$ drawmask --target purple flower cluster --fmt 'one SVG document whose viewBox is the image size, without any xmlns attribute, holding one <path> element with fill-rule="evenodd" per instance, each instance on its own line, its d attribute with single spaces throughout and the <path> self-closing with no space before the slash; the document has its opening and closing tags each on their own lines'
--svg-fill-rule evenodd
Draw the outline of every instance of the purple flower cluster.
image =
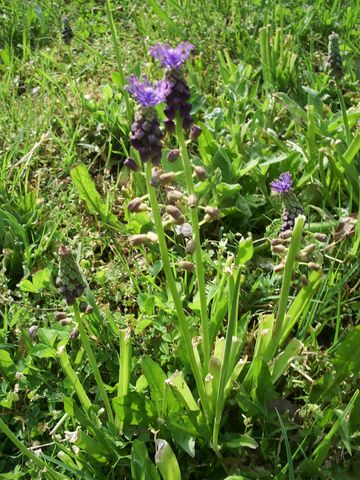
<svg viewBox="0 0 360 480">
<path fill-rule="evenodd" d="M 165 80 L 167 83 L 165 98 L 166 105 L 164 112 L 167 118 L 165 122 L 165 126 L 169 132 L 173 132 L 175 128 L 174 118 L 178 112 L 182 120 L 183 129 L 189 129 L 193 121 L 193 119 L 190 114 L 192 107 L 188 101 L 190 97 L 190 90 L 184 78 L 180 68 L 188 58 L 194 46 L 187 42 L 183 42 L 174 48 L 170 48 L 168 44 L 158 44 L 150 48 L 149 52 L 153 57 L 159 61 L 161 66 L 166 68 Z"/>
<path fill-rule="evenodd" d="M 283 223 L 281 227 L 281 232 L 293 229 L 295 223 L 295 219 L 300 215 L 304 213 L 303 209 L 300 204 L 297 197 L 293 191 L 293 186 L 292 177 L 290 172 L 286 172 L 281 174 L 277 180 L 271 182 L 271 188 L 273 192 L 279 194 L 283 200 L 284 208 L 282 217 Z"/>
<path fill-rule="evenodd" d="M 160 164 L 162 153 L 162 143 L 163 133 L 160 128 L 159 121 L 154 107 L 165 99 L 166 85 L 165 81 L 159 81 L 156 85 L 152 85 L 144 75 L 141 82 L 134 74 L 127 78 L 128 84 L 125 88 L 130 92 L 138 103 L 140 107 L 136 113 L 134 121 L 131 129 L 130 140 L 133 147 L 139 151 L 140 157 L 143 162 L 150 160 L 155 165 Z"/>
<path fill-rule="evenodd" d="M 159 61 L 161 66 L 168 69 L 176 69 L 182 66 L 189 57 L 191 52 L 194 48 L 193 44 L 186 42 L 181 42 L 178 46 L 174 48 L 170 48 L 169 44 L 157 44 L 153 47 L 150 47 L 149 52 L 151 56 Z"/>
<path fill-rule="evenodd" d="M 281 174 L 278 179 L 272 182 L 271 183 L 271 187 L 273 192 L 280 194 L 285 194 L 291 192 L 293 187 L 292 177 L 290 172 L 286 172 L 286 173 Z"/>
</svg>

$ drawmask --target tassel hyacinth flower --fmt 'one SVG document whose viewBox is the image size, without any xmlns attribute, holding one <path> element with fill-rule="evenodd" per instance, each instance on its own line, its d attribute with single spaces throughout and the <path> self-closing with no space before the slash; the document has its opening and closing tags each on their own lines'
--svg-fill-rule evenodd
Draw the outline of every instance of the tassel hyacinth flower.
<svg viewBox="0 0 360 480">
<path fill-rule="evenodd" d="M 68 305 L 73 305 L 76 299 L 80 297 L 84 292 L 86 285 L 83 279 L 80 269 L 75 260 L 71 252 L 71 248 L 67 246 L 62 245 L 59 250 L 60 263 L 59 266 L 59 271 L 56 283 L 60 293 L 64 298 Z"/>
<path fill-rule="evenodd" d="M 170 133 L 174 132 L 175 128 L 174 118 L 178 112 L 182 119 L 182 124 L 184 129 L 188 130 L 193 122 L 193 119 L 190 114 L 192 107 L 188 100 L 190 97 L 190 90 L 184 78 L 181 67 L 189 57 L 194 47 L 191 43 L 183 42 L 174 48 L 170 48 L 168 44 L 157 44 L 149 49 L 150 55 L 159 61 L 161 66 L 166 69 L 165 75 L 166 89 L 165 101 L 166 105 L 164 110 L 167 120 L 164 122 L 167 129 Z"/>
<path fill-rule="evenodd" d="M 162 143 L 163 133 L 160 128 L 155 106 L 164 101 L 166 92 L 166 82 L 162 81 L 152 85 L 144 75 L 141 82 L 134 74 L 127 78 L 128 84 L 125 88 L 130 92 L 138 104 L 138 108 L 135 114 L 135 118 L 131 129 L 130 140 L 133 147 L 139 152 L 142 162 L 151 161 L 154 166 L 160 164 L 162 153 Z"/>
<path fill-rule="evenodd" d="M 343 64 L 342 59 L 339 48 L 339 36 L 334 32 L 329 36 L 328 55 L 328 60 L 327 65 L 329 69 L 330 73 L 334 79 L 338 80 L 342 79 L 344 75 L 343 68 Z"/>
<path fill-rule="evenodd" d="M 291 173 L 287 172 L 280 175 L 279 178 L 271 183 L 271 188 L 273 193 L 278 194 L 281 198 L 284 207 L 282 219 L 283 223 L 281 228 L 281 232 L 292 230 L 294 226 L 296 218 L 304 213 L 295 193 L 293 191 L 293 185 Z"/>
</svg>

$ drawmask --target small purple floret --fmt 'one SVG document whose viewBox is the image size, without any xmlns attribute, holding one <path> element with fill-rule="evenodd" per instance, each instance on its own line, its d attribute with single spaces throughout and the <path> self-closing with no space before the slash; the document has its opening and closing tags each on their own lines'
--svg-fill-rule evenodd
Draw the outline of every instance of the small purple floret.
<svg viewBox="0 0 360 480">
<path fill-rule="evenodd" d="M 281 174 L 278 179 L 272 182 L 271 183 L 271 187 L 273 192 L 280 194 L 285 194 L 291 192 L 293 186 L 292 177 L 290 172 L 286 172 L 282 174 Z"/>
<path fill-rule="evenodd" d="M 128 85 L 125 86 L 125 89 L 130 92 L 138 103 L 145 107 L 154 107 L 158 104 L 164 101 L 166 95 L 167 89 L 167 81 L 160 81 L 155 84 L 151 84 L 148 80 L 144 74 L 141 82 L 136 75 L 132 75 L 127 78 Z"/>
<path fill-rule="evenodd" d="M 170 48 L 169 44 L 161 44 L 159 43 L 149 49 L 149 54 L 160 62 L 161 66 L 170 69 L 178 68 L 190 57 L 190 52 L 194 49 L 194 45 L 188 42 L 181 42 L 178 46 L 174 48 Z"/>
</svg>

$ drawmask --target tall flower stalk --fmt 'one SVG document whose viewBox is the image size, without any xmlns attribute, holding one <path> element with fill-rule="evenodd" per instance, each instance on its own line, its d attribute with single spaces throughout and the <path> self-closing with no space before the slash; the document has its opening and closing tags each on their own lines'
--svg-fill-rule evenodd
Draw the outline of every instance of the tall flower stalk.
<svg viewBox="0 0 360 480">
<path fill-rule="evenodd" d="M 140 159 L 145 165 L 146 188 L 148 193 L 162 261 L 167 283 L 173 299 L 179 323 L 180 332 L 184 341 L 187 353 L 205 415 L 207 415 L 207 401 L 201 369 L 196 359 L 188 323 L 179 293 L 176 287 L 176 283 L 170 261 L 159 203 L 157 197 L 157 183 L 152 166 L 160 163 L 162 145 L 161 140 L 162 136 L 158 131 L 158 119 L 154 107 L 165 99 L 167 90 L 165 81 L 152 85 L 144 76 L 142 82 L 134 76 L 130 76 L 127 88 L 137 102 L 137 113 L 132 127 L 131 140 L 133 146 L 138 152 Z M 157 138 L 156 144 L 153 137 Z M 152 149 L 155 144 L 156 150 Z"/>
<path fill-rule="evenodd" d="M 194 46 L 187 42 L 182 42 L 176 48 L 171 48 L 166 44 L 158 44 L 150 48 L 149 53 L 159 61 L 161 66 L 165 69 L 165 76 L 166 88 L 165 101 L 166 105 L 164 112 L 167 118 L 165 124 L 167 129 L 171 132 L 175 130 L 181 156 L 186 182 L 188 194 L 195 201 L 190 208 L 190 214 L 194 238 L 195 248 L 194 254 L 197 280 L 200 302 L 200 309 L 202 334 L 203 358 L 204 372 L 206 373 L 209 365 L 210 351 L 209 323 L 208 319 L 205 277 L 202 255 L 197 203 L 194 192 L 194 185 L 192 177 L 192 169 L 183 131 L 189 129 L 194 119 L 190 115 L 191 109 L 191 105 L 189 101 L 190 95 L 190 90 L 185 80 L 181 67 L 188 58 Z"/>
</svg>

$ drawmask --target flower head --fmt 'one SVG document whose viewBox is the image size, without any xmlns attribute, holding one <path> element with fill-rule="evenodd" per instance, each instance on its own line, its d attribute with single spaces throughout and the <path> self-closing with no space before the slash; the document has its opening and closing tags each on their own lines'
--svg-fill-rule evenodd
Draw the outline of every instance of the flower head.
<svg viewBox="0 0 360 480">
<path fill-rule="evenodd" d="M 141 105 L 145 107 L 153 107 L 160 103 L 164 101 L 167 89 L 167 82 L 163 81 L 160 81 L 155 84 L 150 83 L 144 74 L 141 82 L 136 75 L 132 75 L 127 78 L 128 85 L 125 86 L 125 89 L 131 93 L 137 102 Z"/>
<path fill-rule="evenodd" d="M 271 187 L 273 192 L 280 194 L 285 194 L 291 192 L 292 190 L 293 185 L 292 178 L 291 174 L 288 172 L 284 172 L 286 173 L 281 174 L 278 179 L 272 182 L 271 183 Z"/>
<path fill-rule="evenodd" d="M 191 50 L 195 48 L 190 42 L 181 42 L 178 46 L 174 48 L 170 48 L 169 44 L 161 44 L 159 43 L 149 49 L 149 54 L 160 62 L 161 66 L 165 68 L 172 69 L 178 68 L 189 58 Z"/>
</svg>

